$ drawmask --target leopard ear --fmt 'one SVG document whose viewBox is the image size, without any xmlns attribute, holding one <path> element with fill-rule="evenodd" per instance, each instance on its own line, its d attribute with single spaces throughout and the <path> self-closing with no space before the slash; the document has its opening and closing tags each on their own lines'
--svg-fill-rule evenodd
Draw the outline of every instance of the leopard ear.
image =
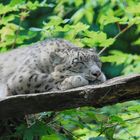
<svg viewBox="0 0 140 140">
<path fill-rule="evenodd" d="M 51 52 L 50 55 L 50 61 L 53 65 L 57 65 L 62 63 L 63 59 L 60 55 L 55 52 Z"/>
</svg>

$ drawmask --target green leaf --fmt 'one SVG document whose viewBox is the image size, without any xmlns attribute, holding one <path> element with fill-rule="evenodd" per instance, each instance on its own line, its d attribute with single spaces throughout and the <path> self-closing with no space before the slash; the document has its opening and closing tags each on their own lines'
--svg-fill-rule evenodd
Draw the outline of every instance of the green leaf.
<svg viewBox="0 0 140 140">
<path fill-rule="evenodd" d="M 126 57 L 122 57 L 124 56 L 120 57 L 116 55 L 111 55 L 109 56 L 102 56 L 101 58 L 102 62 L 105 62 L 116 63 L 116 65 L 118 65 L 122 64 L 126 61 Z"/>
<path fill-rule="evenodd" d="M 19 10 L 15 7 L 11 7 L 10 5 L 6 5 L 0 4 L 0 10 L 1 8 L 0 13 L 0 15 L 3 15 L 12 11 L 17 11 Z"/>
<path fill-rule="evenodd" d="M 64 138 L 62 135 L 59 134 L 50 134 L 52 135 L 47 135 L 42 137 L 41 140 L 67 140 L 65 139 Z"/>
<path fill-rule="evenodd" d="M 89 24 L 92 24 L 94 15 L 94 12 L 92 6 L 91 8 L 85 10 L 85 16 Z"/>
<path fill-rule="evenodd" d="M 15 19 L 15 15 L 12 14 L 8 16 L 4 16 L 1 20 L 0 23 L 1 25 L 5 25 L 9 23 L 9 22 L 14 20 Z"/>
<path fill-rule="evenodd" d="M 108 16 L 102 15 L 99 20 L 99 23 L 105 25 L 112 23 L 114 23 L 120 21 L 120 18 L 112 16 Z"/>
<path fill-rule="evenodd" d="M 75 23 L 76 23 L 81 20 L 81 19 L 84 15 L 85 9 L 83 7 L 79 9 L 71 18 L 71 20 Z"/>
<path fill-rule="evenodd" d="M 2 27 L 1 31 L 0 29 L 1 41 L 8 41 L 6 40 L 10 37 L 8 36 L 12 37 L 15 37 L 15 33 L 18 28 L 18 25 L 11 23 L 9 23 Z"/>
<path fill-rule="evenodd" d="M 16 6 L 14 5 L 25 3 L 25 0 L 11 0 L 10 4 L 8 5 L 12 6 Z"/>
<path fill-rule="evenodd" d="M 136 105 L 128 107 L 128 109 L 129 111 L 133 111 L 140 112 L 140 105 Z"/>
<path fill-rule="evenodd" d="M 29 1 L 26 3 L 26 7 L 27 6 L 29 10 L 33 10 L 38 9 L 36 8 L 43 6 L 37 1 L 33 2 Z"/>
<path fill-rule="evenodd" d="M 113 44 L 115 40 L 112 38 L 107 39 L 107 37 L 106 33 L 102 32 L 98 32 L 88 31 L 86 30 L 84 33 L 85 36 L 90 37 L 88 38 L 85 37 L 85 39 L 84 37 L 82 41 L 86 44 L 91 47 L 96 46 L 104 47 L 108 47 Z"/>
<path fill-rule="evenodd" d="M 74 39 L 76 36 L 77 35 L 84 31 L 86 31 L 89 27 L 90 26 L 82 23 L 83 22 L 78 22 L 77 24 L 69 26 L 68 25 L 65 27 L 70 29 L 68 33 L 67 31 L 65 38 L 69 40 L 74 40 Z"/>
<path fill-rule="evenodd" d="M 110 122 L 113 123 L 118 123 L 116 122 L 121 123 L 125 123 L 125 122 L 121 117 L 116 115 L 112 115 L 111 117 L 110 115 Z"/>
<path fill-rule="evenodd" d="M 2 47 L 0 50 L 0 52 L 5 52 L 9 50 L 5 47 Z"/>
<path fill-rule="evenodd" d="M 140 37 L 139 39 L 133 42 L 132 44 L 135 45 L 140 45 Z"/>
<path fill-rule="evenodd" d="M 28 29 L 31 31 L 38 32 L 39 32 L 43 30 L 44 29 L 33 27 L 32 27 Z"/>
<path fill-rule="evenodd" d="M 113 55 L 103 56 L 102 55 L 101 59 L 103 62 L 107 62 L 116 63 L 116 65 L 124 64 L 128 62 L 131 63 L 134 57 L 130 55 L 117 50 L 111 50 L 113 51 L 109 51 L 111 52 L 109 53 Z"/>
<path fill-rule="evenodd" d="M 108 38 L 110 39 L 107 39 L 102 42 L 101 42 L 100 46 L 103 47 L 101 46 L 105 47 L 108 47 L 114 43 L 115 39 L 112 38 Z"/>
<path fill-rule="evenodd" d="M 75 0 L 74 2 L 76 6 L 77 7 L 79 7 L 82 3 L 83 5 L 83 0 Z"/>
<path fill-rule="evenodd" d="M 138 4 L 132 5 L 126 8 L 126 12 L 134 14 L 139 14 L 140 12 L 140 3 Z"/>
<path fill-rule="evenodd" d="M 138 17 L 135 17 L 129 20 L 128 24 L 131 25 L 136 24 L 140 24 L 140 16 L 136 16 Z"/>
</svg>

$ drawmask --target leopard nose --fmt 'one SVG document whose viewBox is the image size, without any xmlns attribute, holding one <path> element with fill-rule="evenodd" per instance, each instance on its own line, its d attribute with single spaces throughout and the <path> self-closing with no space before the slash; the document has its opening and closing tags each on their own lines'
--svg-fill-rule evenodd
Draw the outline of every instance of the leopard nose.
<svg viewBox="0 0 140 140">
<path fill-rule="evenodd" d="M 101 71 L 97 70 L 98 71 L 91 71 L 91 75 L 95 77 L 99 77 L 101 75 Z"/>
</svg>

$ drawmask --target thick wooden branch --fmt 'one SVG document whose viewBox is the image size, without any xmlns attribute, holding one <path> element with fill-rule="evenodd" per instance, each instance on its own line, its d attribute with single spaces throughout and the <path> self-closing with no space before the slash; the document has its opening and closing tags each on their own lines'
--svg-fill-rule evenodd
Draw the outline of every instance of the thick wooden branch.
<svg viewBox="0 0 140 140">
<path fill-rule="evenodd" d="M 87 86 L 70 90 L 64 91 L 50 92 L 35 94 L 24 95 L 20 95 L 8 97 L 0 101 L 0 119 L 8 118 L 11 117 L 15 117 L 21 115 L 35 113 L 46 111 L 58 111 L 68 109 L 85 106 L 102 107 L 106 105 L 109 105 L 117 103 L 136 99 L 140 99 L 140 75 L 138 74 L 134 74 L 136 75 L 124 76 L 119 77 L 106 81 L 105 83 L 98 85 Z"/>
</svg>

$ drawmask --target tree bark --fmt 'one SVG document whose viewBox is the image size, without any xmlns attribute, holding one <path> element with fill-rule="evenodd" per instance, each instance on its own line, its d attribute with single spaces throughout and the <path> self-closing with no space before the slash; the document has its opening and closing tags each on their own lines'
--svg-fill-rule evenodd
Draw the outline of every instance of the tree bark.
<svg viewBox="0 0 140 140">
<path fill-rule="evenodd" d="M 46 111 L 59 111 L 67 109 L 78 108 L 76 107 L 91 106 L 96 107 L 96 108 L 114 104 L 116 103 L 123 102 L 131 100 L 140 99 L 140 76 L 139 74 L 135 74 L 133 75 L 116 77 L 107 81 L 102 84 L 98 85 L 94 85 L 86 86 L 69 90 L 65 91 L 48 92 L 35 94 L 21 95 L 10 96 L 0 101 L 0 119 L 3 119 L 11 117 L 16 117 L 21 115 L 28 114 L 36 113 Z"/>
</svg>

